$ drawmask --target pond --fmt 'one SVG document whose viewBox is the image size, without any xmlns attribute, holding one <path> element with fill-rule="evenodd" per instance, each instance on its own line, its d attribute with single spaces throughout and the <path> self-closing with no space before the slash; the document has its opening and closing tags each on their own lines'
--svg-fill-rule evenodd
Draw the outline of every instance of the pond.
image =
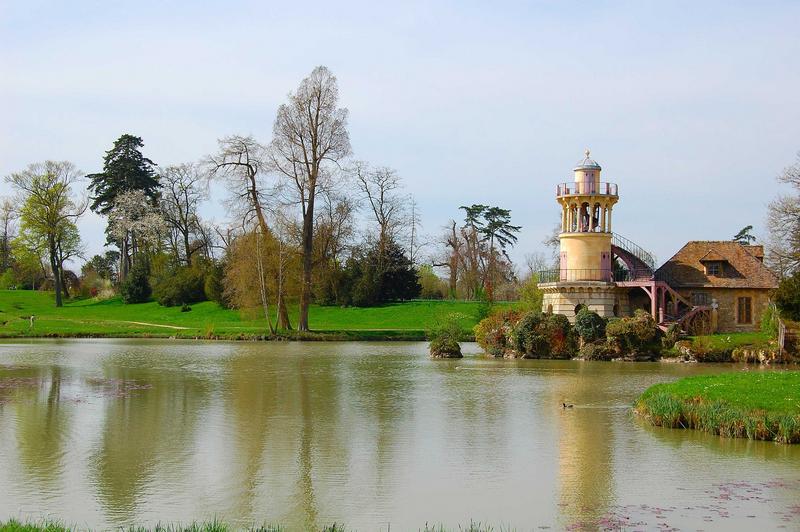
<svg viewBox="0 0 800 532">
<path fill-rule="evenodd" d="M 337 522 L 355 530 L 417 530 L 429 523 L 453 528 L 473 521 L 520 529 L 594 529 L 600 527 L 722 529 L 795 528 L 800 520 L 800 446 L 725 439 L 693 432 L 649 427 L 630 413 L 630 404 L 648 385 L 694 374 L 741 370 L 742 366 L 558 361 L 497 360 L 481 357 L 475 344 L 467 344 L 464 360 L 429 360 L 425 343 L 237 343 L 154 340 L 40 340 L 0 343 L 0 519 L 53 517 L 79 526 L 98 528 L 219 518 L 238 526 L 277 522 L 297 531 Z"/>
</svg>

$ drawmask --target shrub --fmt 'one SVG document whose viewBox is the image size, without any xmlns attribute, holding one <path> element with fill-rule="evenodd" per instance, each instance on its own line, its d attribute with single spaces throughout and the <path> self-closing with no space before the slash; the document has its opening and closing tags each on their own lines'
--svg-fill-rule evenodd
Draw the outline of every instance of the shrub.
<svg viewBox="0 0 800 532">
<path fill-rule="evenodd" d="M 225 300 L 223 282 L 224 270 L 222 265 L 213 265 L 208 270 L 205 276 L 203 289 L 206 299 L 212 301 L 219 303 L 222 306 L 227 308 L 228 306 Z"/>
<path fill-rule="evenodd" d="M 547 342 L 549 347 L 549 356 L 556 358 L 568 358 L 574 355 L 577 351 L 577 341 L 575 332 L 566 316 L 559 314 L 552 314 L 546 316 L 542 322 L 543 334 L 547 338 Z"/>
<path fill-rule="evenodd" d="M 475 339 L 479 346 L 483 348 L 488 354 L 495 356 L 503 356 L 507 349 L 511 348 L 511 333 L 520 318 L 520 312 L 509 309 L 504 309 L 490 314 L 479 322 L 474 328 Z"/>
<path fill-rule="evenodd" d="M 583 341 L 590 343 L 605 337 L 606 325 L 606 321 L 597 313 L 586 308 L 582 308 L 576 316 L 574 328 L 576 333 L 580 336 Z"/>
<path fill-rule="evenodd" d="M 775 338 L 778 336 L 779 322 L 779 315 L 775 303 L 770 303 L 762 314 L 760 326 L 762 332 L 770 335 L 770 337 Z"/>
<path fill-rule="evenodd" d="M 774 296 L 775 303 L 780 312 L 783 317 L 796 321 L 800 321 L 800 273 L 793 274 L 793 276 L 783 279 L 776 290 Z"/>
<path fill-rule="evenodd" d="M 154 289 L 154 295 L 159 304 L 166 306 L 175 306 L 198 302 L 206 300 L 204 289 L 204 282 L 205 280 L 203 272 L 195 268 L 181 267 L 177 267 L 166 274 L 156 285 Z"/>
<path fill-rule="evenodd" d="M 610 344 L 618 354 L 637 356 L 654 354 L 659 349 L 658 342 L 660 330 L 650 314 L 641 310 L 637 310 L 634 316 L 609 321 L 606 327 L 606 334 Z"/>
<path fill-rule="evenodd" d="M 513 349 L 520 353 L 539 357 L 544 356 L 550 351 L 547 344 L 547 339 L 542 333 L 541 326 L 543 319 L 542 314 L 538 311 L 530 311 L 522 315 L 512 331 L 511 337 Z"/>
<path fill-rule="evenodd" d="M 579 356 L 585 360 L 610 360 L 616 356 L 616 353 L 611 345 L 609 345 L 604 339 L 589 343 L 584 343 L 578 351 Z"/>
<path fill-rule="evenodd" d="M 0 290 L 6 290 L 11 288 L 15 286 L 16 284 L 14 273 L 12 269 L 9 268 L 0 274 Z"/>
<path fill-rule="evenodd" d="M 152 293 L 152 289 L 148 279 L 148 270 L 147 266 L 141 263 L 136 263 L 130 270 L 126 278 L 122 283 L 120 287 L 120 294 L 124 303 L 128 304 L 145 302 L 149 300 Z"/>
<path fill-rule="evenodd" d="M 670 349 L 674 347 L 676 343 L 680 339 L 682 335 L 682 331 L 680 327 L 677 323 L 672 323 L 667 329 L 662 339 L 662 346 L 666 349 Z"/>
<path fill-rule="evenodd" d="M 461 358 L 462 354 L 459 342 L 463 340 L 463 330 L 460 322 L 465 316 L 458 314 L 450 314 L 444 319 L 438 322 L 428 333 L 428 337 L 430 341 L 429 348 L 431 357 L 436 358 Z"/>
</svg>

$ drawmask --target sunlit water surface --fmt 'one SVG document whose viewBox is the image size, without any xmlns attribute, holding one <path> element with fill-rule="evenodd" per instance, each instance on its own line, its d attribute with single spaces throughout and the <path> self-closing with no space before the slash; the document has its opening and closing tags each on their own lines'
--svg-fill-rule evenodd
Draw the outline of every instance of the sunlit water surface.
<svg viewBox="0 0 800 532">
<path fill-rule="evenodd" d="M 508 361 L 482 358 L 473 344 L 466 344 L 467 357 L 453 361 L 429 360 L 424 343 L 242 343 L 116 340 L 0 342 L 0 518 L 56 518 L 81 526 L 100 528 L 219 518 L 239 526 L 276 522 L 301 531 L 337 521 L 358 530 L 416 530 L 435 523 L 454 528 L 471 520 L 524 530 L 540 529 L 657 528 L 746 530 L 800 527 L 800 447 L 720 438 L 693 432 L 648 427 L 630 413 L 631 401 L 651 384 L 693 374 L 743 370 L 738 366 L 554 361 Z M 576 407 L 562 409 L 564 400 Z"/>
</svg>

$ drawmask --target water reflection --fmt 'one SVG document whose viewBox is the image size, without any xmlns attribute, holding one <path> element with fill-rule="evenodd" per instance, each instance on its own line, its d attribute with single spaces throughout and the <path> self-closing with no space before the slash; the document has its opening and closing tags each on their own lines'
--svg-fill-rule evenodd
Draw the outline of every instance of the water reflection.
<svg viewBox="0 0 800 532">
<path fill-rule="evenodd" d="M 16 372 L 16 378 L 23 380 L 17 389 L 14 400 L 18 456 L 21 468 L 25 476 L 25 481 L 30 483 L 32 488 L 46 492 L 61 488 L 61 475 L 64 467 L 63 460 L 71 417 L 69 408 L 62 408 L 62 368 L 58 366 L 48 367 L 39 367 Z"/>
<path fill-rule="evenodd" d="M 612 450 L 615 440 L 613 416 L 618 409 L 613 397 L 609 397 L 601 383 L 606 375 L 603 369 L 579 364 L 575 371 L 560 375 L 556 381 L 551 396 L 554 403 L 574 405 L 570 408 L 562 408 L 557 417 L 559 440 L 559 505 L 562 509 L 563 523 L 584 528 L 595 528 L 597 520 L 609 511 L 610 506 L 614 501 L 614 458 Z"/>
<path fill-rule="evenodd" d="M 89 460 L 98 498 L 111 522 L 134 524 L 142 495 L 157 473 L 161 478 L 175 478 L 183 475 L 186 469 L 201 416 L 207 407 L 210 389 L 209 383 L 190 371 L 176 371 L 169 355 L 120 353 L 104 357 L 99 368 L 99 376 L 86 376 L 83 385 L 89 396 L 103 405 L 101 433 L 100 441 L 92 452 Z"/>
<path fill-rule="evenodd" d="M 759 514 L 754 522 L 768 527 L 784 517 L 790 502 L 800 496 L 800 447 L 721 439 L 697 433 L 654 429 L 631 418 L 628 405 L 649 384 L 689 374 L 719 371 L 719 367 L 492 360 L 474 356 L 459 360 L 429 361 L 423 344 L 241 344 L 174 342 L 84 341 L 0 346 L 0 517 L 38 511 L 95 527 L 123 526 L 136 522 L 187 521 L 217 517 L 242 526 L 266 522 L 287 524 L 293 529 L 312 529 L 337 521 L 357 530 L 413 529 L 440 522 L 454 528 L 472 519 L 526 529 L 539 526 L 595 528 L 607 515 L 634 504 L 714 502 L 728 486 L 745 481 L 770 496 L 782 514 Z M 686 516 L 674 526 L 703 527 Z M 561 402 L 576 404 L 573 409 L 561 409 Z"/>
</svg>

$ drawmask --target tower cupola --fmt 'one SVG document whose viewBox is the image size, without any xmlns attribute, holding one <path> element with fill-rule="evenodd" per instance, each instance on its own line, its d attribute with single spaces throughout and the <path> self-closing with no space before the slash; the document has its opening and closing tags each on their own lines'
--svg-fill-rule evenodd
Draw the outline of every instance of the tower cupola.
<svg viewBox="0 0 800 532">
<path fill-rule="evenodd" d="M 577 185 L 576 188 L 586 193 L 593 193 L 599 190 L 601 167 L 597 162 L 590 158 L 590 151 L 587 147 L 585 151 L 585 157 L 577 163 L 574 169 L 574 181 Z"/>
</svg>

